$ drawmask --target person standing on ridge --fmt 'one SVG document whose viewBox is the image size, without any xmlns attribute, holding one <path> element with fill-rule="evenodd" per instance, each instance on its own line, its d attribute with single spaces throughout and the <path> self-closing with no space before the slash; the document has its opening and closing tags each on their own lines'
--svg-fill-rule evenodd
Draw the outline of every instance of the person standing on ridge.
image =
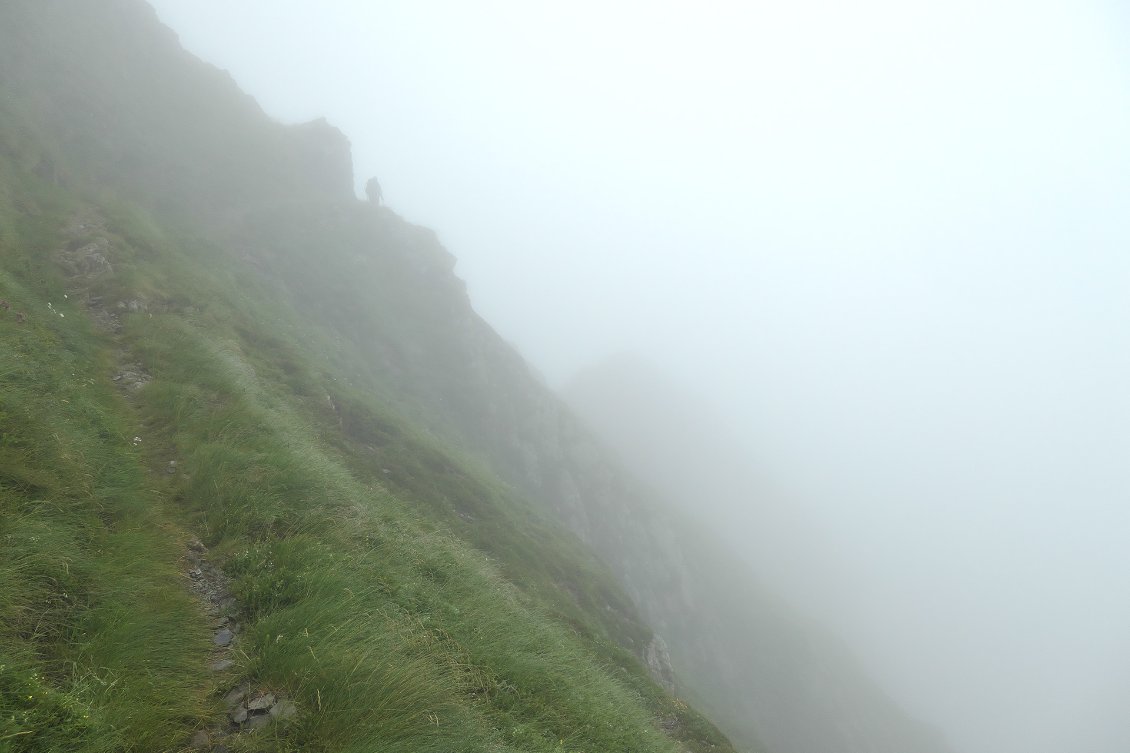
<svg viewBox="0 0 1130 753">
<path fill-rule="evenodd" d="M 381 187 L 376 177 L 372 177 L 368 181 L 365 186 L 366 193 L 369 201 L 373 206 L 380 207 L 383 197 Z"/>
</svg>

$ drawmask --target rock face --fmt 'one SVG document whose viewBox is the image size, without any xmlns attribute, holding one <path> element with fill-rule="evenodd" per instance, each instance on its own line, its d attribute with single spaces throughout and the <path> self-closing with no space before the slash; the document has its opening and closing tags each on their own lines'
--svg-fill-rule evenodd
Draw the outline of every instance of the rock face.
<svg viewBox="0 0 1130 753">
<path fill-rule="evenodd" d="M 72 244 L 60 252 L 58 261 L 68 275 L 90 281 L 113 273 L 113 268 L 107 257 L 109 242 L 106 238 L 97 237 L 86 243 L 80 241 Z"/>
<path fill-rule="evenodd" d="M 337 200 L 347 200 L 353 196 L 353 166 L 350 142 L 344 133 L 322 118 L 290 128 L 294 139 L 299 181 Z"/>
<path fill-rule="evenodd" d="M 675 696 L 676 692 L 675 672 L 671 665 L 671 659 L 669 650 L 663 639 L 656 635 L 647 646 L 644 652 L 644 661 L 653 679 L 669 693 Z"/>
</svg>

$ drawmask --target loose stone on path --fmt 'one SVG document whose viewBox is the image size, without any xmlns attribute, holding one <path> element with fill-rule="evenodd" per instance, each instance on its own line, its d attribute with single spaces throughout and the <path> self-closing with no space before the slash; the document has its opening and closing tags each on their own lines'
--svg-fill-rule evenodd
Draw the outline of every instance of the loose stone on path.
<svg viewBox="0 0 1130 753">
<path fill-rule="evenodd" d="M 266 710 L 273 706 L 276 700 L 274 694 L 268 693 L 249 702 L 247 706 L 250 711 Z"/>
<path fill-rule="evenodd" d="M 228 692 L 224 699 L 226 706 L 230 709 L 240 704 L 250 693 L 250 684 L 244 683 Z"/>
<path fill-rule="evenodd" d="M 271 716 L 280 719 L 289 719 L 294 717 L 297 713 L 297 707 L 293 702 L 286 700 L 281 700 L 272 707 L 269 712 Z"/>
</svg>

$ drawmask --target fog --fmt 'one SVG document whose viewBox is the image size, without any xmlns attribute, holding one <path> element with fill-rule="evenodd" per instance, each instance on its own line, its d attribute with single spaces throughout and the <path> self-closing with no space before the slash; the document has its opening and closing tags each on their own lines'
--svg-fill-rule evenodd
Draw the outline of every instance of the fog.
<svg viewBox="0 0 1130 753">
<path fill-rule="evenodd" d="M 958 753 L 1127 753 L 1130 738 L 1130 138 L 1130 10 L 1115 0 L 986 0 L 751 3 L 287 0 L 155 0 L 153 4 L 190 50 L 225 69 L 273 115 L 290 123 L 325 116 L 352 138 L 358 183 L 376 174 L 391 209 L 434 230 L 457 258 L 475 306 L 554 386 L 620 352 L 638 353 L 710 415 L 738 459 L 711 470 L 761 492 L 755 503 L 733 494 L 724 528 L 747 535 L 749 557 L 790 600 L 839 631 L 890 694 L 916 715 L 943 728 Z"/>
</svg>

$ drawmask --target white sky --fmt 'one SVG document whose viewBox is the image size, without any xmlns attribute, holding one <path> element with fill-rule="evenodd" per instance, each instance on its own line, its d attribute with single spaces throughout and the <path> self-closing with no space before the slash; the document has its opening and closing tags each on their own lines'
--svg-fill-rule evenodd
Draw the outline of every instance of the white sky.
<svg viewBox="0 0 1130 753">
<path fill-rule="evenodd" d="M 962 753 L 1128 753 L 1130 747 L 1130 19 L 1117 0 L 678 2 L 354 0 L 153 0 L 192 51 L 226 69 L 274 116 L 291 122 L 326 116 L 353 141 L 358 182 L 379 175 L 388 204 L 411 220 L 433 227 L 457 258 L 477 309 L 557 385 L 591 362 L 625 349 L 645 354 L 711 401 L 755 451 L 751 461 L 789 492 L 793 530 L 814 532 L 795 545 L 806 561 L 806 592 L 792 597 L 835 623 L 891 692 L 918 715 L 942 726 Z"/>
</svg>

